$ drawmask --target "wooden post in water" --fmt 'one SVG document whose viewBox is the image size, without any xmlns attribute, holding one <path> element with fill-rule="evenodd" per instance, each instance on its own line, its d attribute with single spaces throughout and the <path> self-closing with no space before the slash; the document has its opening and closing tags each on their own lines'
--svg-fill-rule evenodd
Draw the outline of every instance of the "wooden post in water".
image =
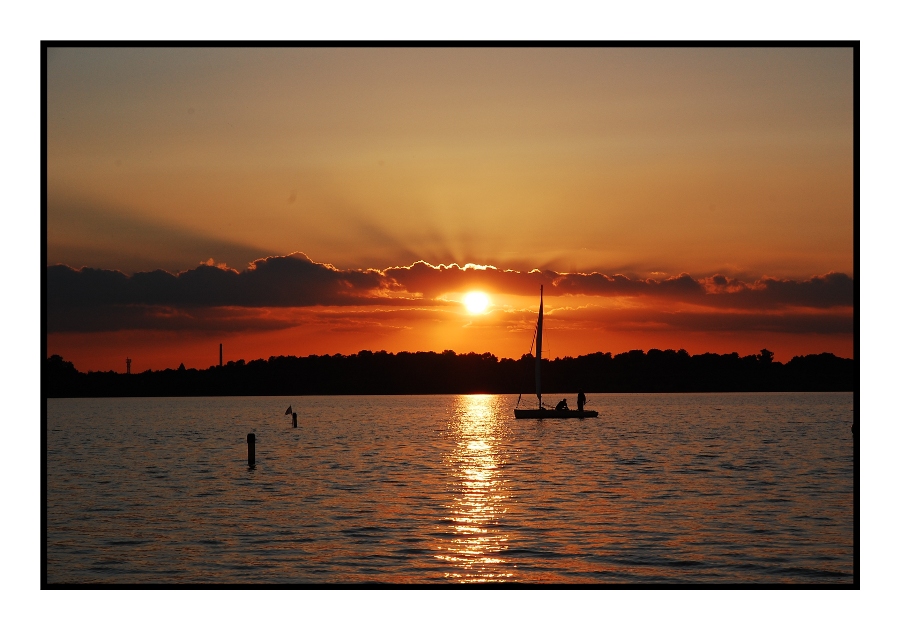
<svg viewBox="0 0 900 630">
<path fill-rule="evenodd" d="M 247 435 L 248 453 L 248 466 L 251 468 L 255 467 L 255 433 L 250 433 Z"/>
<path fill-rule="evenodd" d="M 293 428 L 297 428 L 297 414 L 298 413 L 294 412 L 292 414 L 292 424 Z"/>
</svg>

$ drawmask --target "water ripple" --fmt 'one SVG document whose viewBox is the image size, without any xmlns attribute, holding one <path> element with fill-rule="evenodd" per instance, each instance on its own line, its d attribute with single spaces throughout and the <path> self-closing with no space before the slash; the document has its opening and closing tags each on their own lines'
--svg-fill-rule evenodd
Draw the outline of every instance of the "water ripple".
<svg viewBox="0 0 900 630">
<path fill-rule="evenodd" d="M 337 584 L 491 582 L 570 583 L 853 583 L 852 394 L 593 395 L 602 413 L 597 420 L 514 421 L 511 396 L 104 399 L 48 400 L 47 573 L 50 583 L 333 583 Z M 256 429 L 256 468 L 247 468 L 245 434 Z M 279 412 L 291 403 L 302 419 L 296 430 Z"/>
</svg>

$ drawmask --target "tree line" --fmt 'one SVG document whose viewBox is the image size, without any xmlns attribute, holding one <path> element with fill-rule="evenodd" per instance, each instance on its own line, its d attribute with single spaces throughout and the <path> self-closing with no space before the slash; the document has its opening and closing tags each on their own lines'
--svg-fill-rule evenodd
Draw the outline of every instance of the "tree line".
<svg viewBox="0 0 900 630">
<path fill-rule="evenodd" d="M 129 374 L 111 372 L 81 372 L 57 354 L 46 359 L 43 378 L 47 397 L 210 396 L 251 395 L 450 394 L 483 393 L 534 394 L 534 356 L 527 354 L 518 359 L 498 358 L 492 354 L 458 354 L 447 349 L 443 353 L 364 351 L 351 355 L 276 356 L 246 362 L 242 359 L 206 369 L 169 369 Z M 710 353 L 691 355 L 684 350 L 654 350 L 634 350 L 619 354 L 599 353 L 541 361 L 543 393 L 688 392 L 815 391 L 853 391 L 855 383 L 854 361 L 826 353 L 794 357 L 785 364 L 774 361 L 772 353 L 764 348 L 758 355 L 718 354 Z"/>
</svg>

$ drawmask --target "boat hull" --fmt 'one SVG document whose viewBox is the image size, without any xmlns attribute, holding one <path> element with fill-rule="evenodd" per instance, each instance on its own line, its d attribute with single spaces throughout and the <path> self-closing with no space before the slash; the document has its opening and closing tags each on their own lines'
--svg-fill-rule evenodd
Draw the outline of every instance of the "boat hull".
<svg viewBox="0 0 900 630">
<path fill-rule="evenodd" d="M 544 409 L 515 409 L 514 414 L 516 419 L 532 419 L 555 418 L 589 418 L 598 417 L 598 412 L 593 410 L 566 410 Z"/>
</svg>

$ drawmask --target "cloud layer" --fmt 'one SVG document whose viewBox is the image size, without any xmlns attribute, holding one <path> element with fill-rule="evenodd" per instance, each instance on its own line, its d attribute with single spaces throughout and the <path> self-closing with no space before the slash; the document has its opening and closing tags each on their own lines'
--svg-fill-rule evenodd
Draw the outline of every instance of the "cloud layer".
<svg viewBox="0 0 900 630">
<path fill-rule="evenodd" d="M 278 309 L 314 307 L 352 307 L 358 321 L 361 308 L 378 306 L 389 311 L 437 306 L 445 294 L 480 289 L 496 294 L 535 296 L 542 284 L 546 296 L 587 296 L 629 298 L 633 307 L 615 314 L 592 312 L 591 318 L 602 318 L 609 324 L 626 317 L 656 313 L 656 320 L 713 330 L 746 327 L 823 332 L 847 329 L 853 301 L 853 280 L 847 274 L 833 272 L 803 280 L 768 278 L 747 282 L 719 275 L 697 279 L 685 274 L 659 279 L 637 279 L 618 274 L 586 273 L 562 273 L 548 270 L 524 272 L 477 265 L 434 265 L 421 261 L 409 266 L 362 270 L 341 270 L 331 265 L 315 262 L 299 252 L 286 256 L 273 256 L 256 260 L 242 272 L 213 262 L 176 274 L 160 270 L 127 275 L 118 271 L 55 265 L 47 267 L 48 331 L 63 332 L 141 329 L 186 330 L 218 328 L 224 330 L 274 329 L 295 326 L 296 319 L 277 314 Z"/>
<path fill-rule="evenodd" d="M 239 271 L 210 263 L 176 274 L 160 270 L 136 273 L 130 276 L 117 271 L 84 268 L 76 270 L 64 265 L 48 266 L 48 302 L 51 309 L 57 308 L 135 304 L 175 306 L 267 306 L 280 307 L 295 306 L 369 304 L 386 303 L 383 292 L 388 289 L 387 280 L 380 272 L 373 270 L 341 271 L 329 265 L 313 262 L 302 253 L 286 256 L 276 256 L 255 260 L 246 271 Z"/>
<path fill-rule="evenodd" d="M 765 278 L 749 283 L 719 275 L 697 280 L 685 274 L 662 279 L 632 279 L 620 274 L 608 275 L 600 273 L 564 273 L 536 270 L 526 273 L 486 266 L 433 265 L 420 261 L 411 266 L 389 268 L 384 271 L 385 276 L 408 291 L 434 297 L 449 292 L 472 288 L 519 295 L 535 295 L 542 284 L 546 295 L 571 295 L 633 297 L 652 297 L 710 306 L 744 308 L 767 308 L 792 305 L 825 308 L 836 306 L 849 306 L 853 304 L 853 280 L 845 274 L 834 272 L 800 281 Z"/>
</svg>

